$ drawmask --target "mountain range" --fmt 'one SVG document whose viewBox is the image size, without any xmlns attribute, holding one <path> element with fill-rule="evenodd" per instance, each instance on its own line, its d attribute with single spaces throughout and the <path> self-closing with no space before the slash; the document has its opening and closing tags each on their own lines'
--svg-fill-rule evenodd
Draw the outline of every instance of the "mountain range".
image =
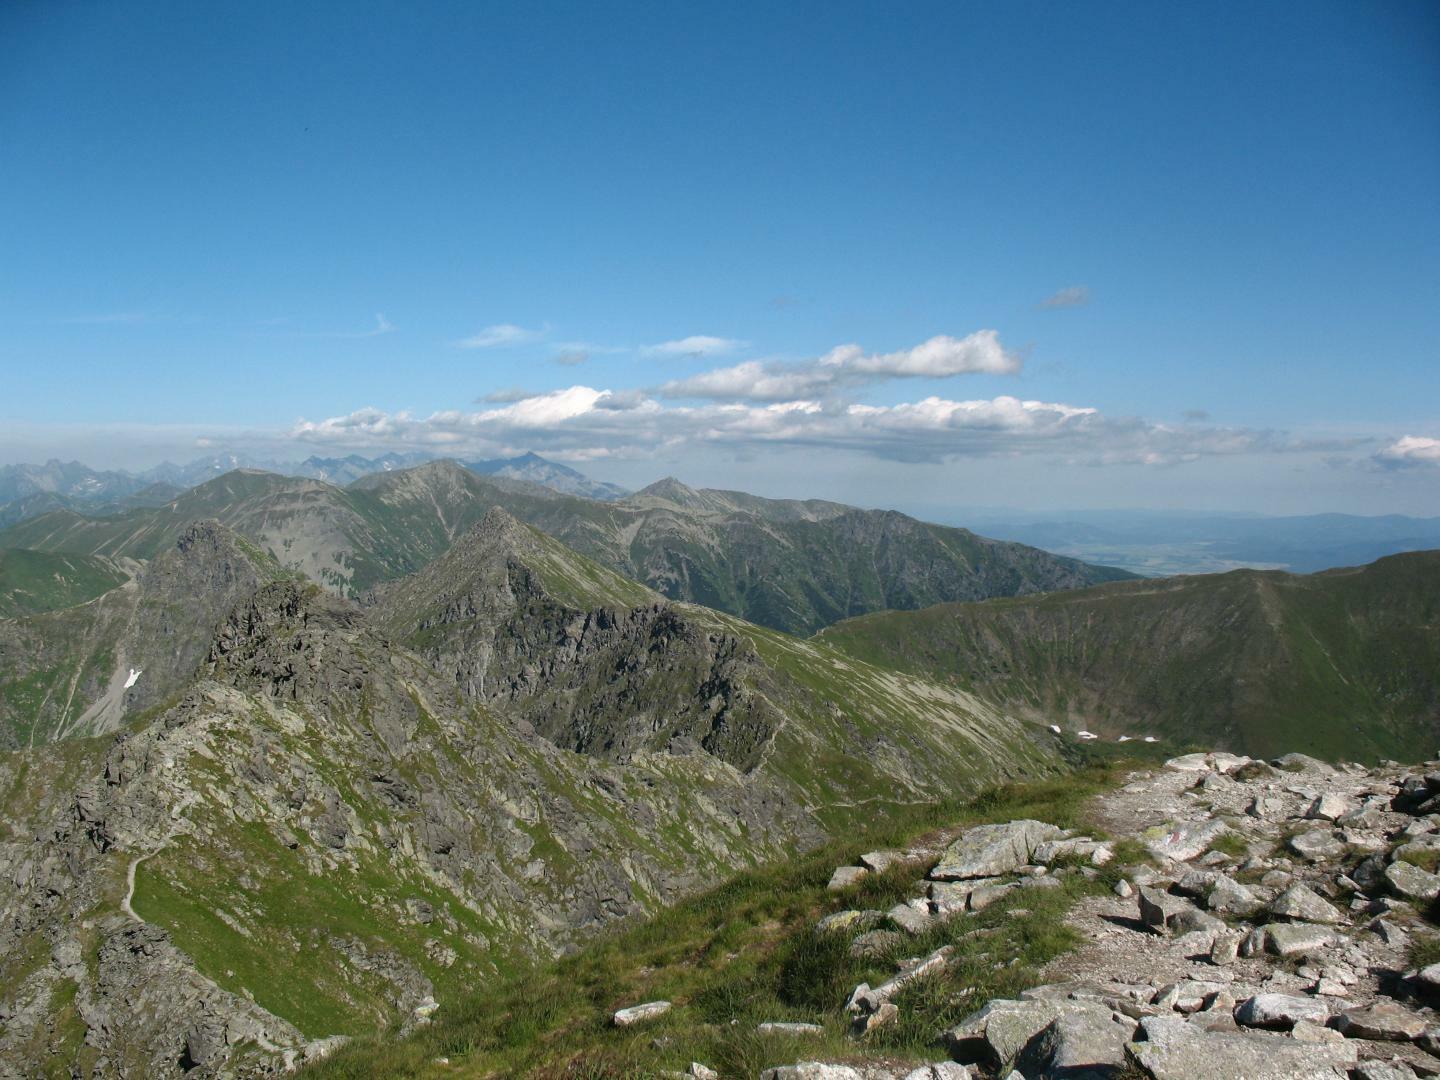
<svg viewBox="0 0 1440 1080">
<path fill-rule="evenodd" d="M 688 487 L 673 478 L 607 502 L 440 460 L 366 475 L 348 484 L 231 470 L 165 502 L 98 516 L 57 509 L 0 532 L 0 849 L 0 1029 L 0 1074 L 27 1075 L 36 1061 L 82 1075 L 260 1074 L 327 1053 L 337 1037 L 414 1028 L 447 1003 L 738 873 L 786 861 L 877 820 L 1020 780 L 1063 776 L 1091 747 L 1150 737 L 1173 749 L 1196 742 L 1261 754 L 1299 749 L 1330 758 L 1428 757 L 1440 735 L 1440 552 L 1393 556 L 1366 567 L 1305 576 L 1262 570 L 1154 581 L 889 512 Z"/>
<path fill-rule="evenodd" d="M 740 493 L 692 489 L 668 479 L 618 501 L 605 502 L 560 494 L 527 481 L 480 475 L 454 462 L 437 461 L 416 468 L 367 476 L 346 487 L 246 470 L 235 471 L 186 492 L 163 508 L 139 508 L 100 518 L 61 510 L 0 530 L 0 546 L 144 560 L 167 548 L 187 523 L 213 517 L 251 540 L 287 566 L 326 586 L 353 596 L 422 567 L 446 550 L 461 533 L 496 505 L 626 577 L 643 582 L 670 599 L 693 601 L 787 632 L 808 633 L 843 617 L 877 610 L 1073 587 L 1132 576 L 1015 544 L 992 541 L 965 530 L 924 523 L 895 512 L 862 510 L 829 502 L 770 500 Z"/>
<path fill-rule="evenodd" d="M 414 467 L 438 459 L 432 454 L 417 452 L 402 454 L 391 452 L 370 459 L 356 454 L 341 458 L 310 457 L 298 462 L 274 462 L 243 454 L 226 453 L 201 458 L 182 466 L 167 462 L 135 474 L 125 470 L 96 470 L 75 461 L 63 462 L 53 459 L 41 465 L 19 464 L 0 467 L 0 528 L 52 511 L 66 509 L 93 515 L 108 515 L 139 506 L 163 506 L 186 490 L 240 468 L 322 480 L 342 486 L 366 476 Z M 530 452 L 515 457 L 467 462 L 465 466 L 478 474 L 527 481 L 556 491 L 602 500 L 619 498 L 627 493 L 622 487 L 592 479 L 574 469 Z"/>
</svg>

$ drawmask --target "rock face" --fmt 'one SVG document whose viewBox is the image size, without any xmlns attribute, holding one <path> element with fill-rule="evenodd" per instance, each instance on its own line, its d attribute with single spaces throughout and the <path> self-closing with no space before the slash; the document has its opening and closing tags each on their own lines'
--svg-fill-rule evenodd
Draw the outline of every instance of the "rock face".
<svg viewBox="0 0 1440 1080">
<path fill-rule="evenodd" d="M 1018 821 L 1004 824 L 981 826 L 968 830 L 951 845 L 929 875 L 936 881 L 953 881 L 994 876 L 1013 872 L 1030 861 L 1031 854 L 1042 841 L 1058 836 L 1061 831 L 1056 827 L 1039 821 Z"/>
<path fill-rule="evenodd" d="M 383 592 L 376 615 L 380 625 L 454 679 L 464 694 L 523 718 L 560 747 L 623 761 L 643 751 L 698 747 L 743 769 L 753 767 L 780 721 L 765 692 L 766 671 L 748 640 L 716 631 L 634 583 L 589 564 L 501 510 L 493 510 L 449 551 L 417 575 Z M 611 605 L 587 609 L 597 598 Z"/>
</svg>

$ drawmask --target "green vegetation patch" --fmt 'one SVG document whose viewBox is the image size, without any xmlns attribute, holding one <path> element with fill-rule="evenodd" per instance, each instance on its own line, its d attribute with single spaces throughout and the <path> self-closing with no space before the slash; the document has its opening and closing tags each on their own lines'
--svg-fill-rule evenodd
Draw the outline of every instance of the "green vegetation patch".
<svg viewBox="0 0 1440 1080">
<path fill-rule="evenodd" d="M 979 913 L 953 920 L 873 958 L 854 958 L 849 954 L 850 934 L 819 934 L 814 925 L 827 913 L 916 894 L 924 867 L 894 870 L 836 894 L 825 889 L 834 866 L 853 863 L 865 850 L 911 843 L 933 829 L 1037 816 L 1067 827 L 1083 826 L 1087 799 L 1114 782 L 1119 770 L 1097 766 L 1058 780 L 993 788 L 968 801 L 901 808 L 860 835 L 784 863 L 749 871 L 646 920 L 597 939 L 570 957 L 491 981 L 474 994 L 443 998 L 434 1024 L 403 1039 L 379 1037 L 359 1040 L 309 1074 L 323 1077 L 422 1076 L 436 1071 L 436 1058 L 449 1059 L 443 1075 L 641 1077 L 682 1070 L 692 1061 L 702 1061 L 729 1077 L 753 1077 L 763 1068 L 800 1059 L 933 1058 L 938 1033 L 990 997 L 1012 994 L 1034 981 L 1038 967 L 1076 943 L 1063 917 L 1080 894 L 1109 888 L 1109 878 L 1068 877 L 1062 888 L 1023 890 Z M 857 982 L 883 982 L 901 955 L 913 957 L 947 944 L 954 948 L 953 963 L 942 975 L 919 981 L 896 998 L 903 1019 L 861 1043 L 848 1038 L 844 1002 Z M 668 1015 L 632 1030 L 614 1029 L 609 1018 L 619 1007 L 666 999 L 675 1005 Z M 823 1025 L 824 1035 L 804 1041 L 760 1036 L 755 1027 L 765 1021 L 802 1021 Z"/>
</svg>

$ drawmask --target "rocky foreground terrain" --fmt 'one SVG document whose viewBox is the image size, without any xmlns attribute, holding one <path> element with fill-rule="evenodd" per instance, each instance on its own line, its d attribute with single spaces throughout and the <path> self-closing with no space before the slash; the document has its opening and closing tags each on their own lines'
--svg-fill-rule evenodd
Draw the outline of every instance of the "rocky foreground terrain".
<svg viewBox="0 0 1440 1080">
<path fill-rule="evenodd" d="M 1296 754 L 1268 764 L 1221 752 L 1179 757 L 1094 800 L 1093 821 L 1120 841 L 1097 841 L 1033 819 L 973 827 L 944 845 L 867 854 L 857 866 L 837 867 L 830 887 L 841 892 L 897 862 L 918 861 L 927 869 L 913 896 L 888 910 L 840 910 L 824 917 L 824 930 L 850 938 L 854 950 L 884 947 L 886 940 L 923 934 L 939 920 L 965 920 L 1008 898 L 1008 917 L 1022 917 L 1031 891 L 1057 888 L 1074 875 L 1095 877 L 1118 858 L 1145 856 L 1123 867 L 1112 890 L 1080 900 L 1066 918 L 1083 942 L 1044 968 L 1041 981 L 1012 998 L 992 1000 L 955 1025 L 932 1033 L 949 1059 L 924 1066 L 817 1060 L 768 1069 L 763 1080 L 915 1080 L 1110 1078 L 1169 1080 L 1395 1080 L 1440 1075 L 1440 966 L 1430 914 L 1440 888 L 1440 768 L 1333 766 Z M 883 984 L 856 986 L 847 1005 L 857 1046 L 884 1026 L 899 1023 L 912 993 L 945 968 L 954 945 L 908 960 Z M 807 1025 L 784 1025 L 802 1046 Z M 688 1076 L 719 1075 L 697 1062 Z M 649 1016 L 643 1009 L 616 1022 Z"/>
</svg>

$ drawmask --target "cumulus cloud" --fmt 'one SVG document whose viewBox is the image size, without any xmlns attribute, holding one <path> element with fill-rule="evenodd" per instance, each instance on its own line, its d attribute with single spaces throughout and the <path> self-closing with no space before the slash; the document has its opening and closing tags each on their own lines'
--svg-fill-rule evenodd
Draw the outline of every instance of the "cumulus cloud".
<svg viewBox="0 0 1440 1080">
<path fill-rule="evenodd" d="M 1091 296 L 1089 288 L 1083 285 L 1075 285 L 1062 288 L 1042 301 L 1040 307 L 1047 309 L 1053 309 L 1083 306 L 1089 303 Z"/>
<path fill-rule="evenodd" d="M 995 330 L 980 330 L 960 339 L 941 334 L 911 348 L 889 353 L 868 354 L 857 344 L 840 345 L 819 358 L 796 364 L 750 361 L 667 383 L 659 390 L 664 397 L 729 400 L 781 401 L 830 393 L 838 389 L 886 379 L 926 377 L 945 378 L 966 374 L 1015 374 L 1023 367 L 1021 357 L 1003 347 Z"/>
<path fill-rule="evenodd" d="M 900 461 L 935 461 L 968 456 L 1043 454 L 1078 464 L 1174 465 L 1208 456 L 1315 449 L 1278 433 L 1241 429 L 1172 428 L 1137 419 L 1106 417 L 1094 408 L 1008 396 L 956 401 L 936 396 L 894 405 L 868 405 L 807 398 L 766 403 L 723 402 L 694 406 L 668 405 L 639 391 L 612 391 L 574 385 L 478 412 L 442 411 L 423 418 L 371 409 L 315 422 L 301 421 L 289 435 L 303 442 L 355 447 L 426 448 L 453 453 L 485 453 L 517 444 L 578 460 L 600 457 L 636 457 L 700 446 L 719 446 L 735 452 L 801 447 L 847 450 Z"/>
<path fill-rule="evenodd" d="M 455 343 L 461 348 L 474 349 L 482 349 L 520 345 L 534 341 L 544 336 L 546 328 L 528 329 L 514 324 L 502 323 L 486 327 L 477 333 Z"/>
<path fill-rule="evenodd" d="M 1440 439 L 1421 436 L 1405 435 L 1373 455 L 1375 463 L 1385 468 L 1398 469 L 1431 466 L 1440 466 Z"/>
<path fill-rule="evenodd" d="M 646 355 L 662 357 L 707 357 L 727 354 L 746 347 L 749 343 L 745 341 L 705 335 L 693 335 L 684 338 L 643 347 L 641 351 Z"/>
</svg>

